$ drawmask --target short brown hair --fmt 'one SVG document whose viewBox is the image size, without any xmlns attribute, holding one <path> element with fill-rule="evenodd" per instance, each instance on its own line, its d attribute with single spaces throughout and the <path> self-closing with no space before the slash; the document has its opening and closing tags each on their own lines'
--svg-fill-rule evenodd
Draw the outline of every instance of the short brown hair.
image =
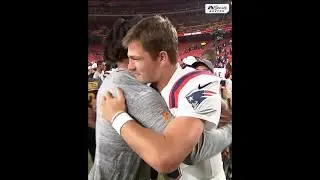
<svg viewBox="0 0 320 180">
<path fill-rule="evenodd" d="M 141 42 L 143 47 L 146 51 L 150 53 L 151 56 L 154 60 L 158 56 L 161 51 L 166 51 L 168 55 L 169 59 L 171 63 L 177 63 L 177 56 L 178 38 L 176 29 L 168 19 L 158 15 L 155 16 L 147 17 L 141 20 L 134 26 L 130 29 L 122 41 L 123 47 L 127 48 L 129 43 L 137 40 Z"/>
<path fill-rule="evenodd" d="M 216 57 L 216 49 L 214 48 L 210 49 L 208 49 L 203 52 L 202 57 L 204 59 L 208 60 L 214 65 L 215 65 L 217 60 Z"/>
</svg>

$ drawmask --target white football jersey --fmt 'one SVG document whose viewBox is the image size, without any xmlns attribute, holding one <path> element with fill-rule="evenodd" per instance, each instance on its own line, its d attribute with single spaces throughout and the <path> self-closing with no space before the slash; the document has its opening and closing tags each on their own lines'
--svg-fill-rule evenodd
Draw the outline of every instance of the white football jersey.
<svg viewBox="0 0 320 180">
<path fill-rule="evenodd" d="M 205 124 L 205 129 L 209 131 L 216 128 L 219 122 L 221 111 L 220 78 L 215 76 L 209 71 L 200 71 L 192 69 L 183 69 L 179 66 L 165 88 L 161 92 L 162 97 L 164 98 L 171 112 L 175 117 L 184 116 L 198 118 L 206 121 Z M 182 174 L 181 180 L 195 180 L 210 179 L 225 180 L 223 165 L 221 154 L 215 156 L 196 165 L 191 165 L 181 164 L 180 166 Z M 224 176 L 221 178 L 216 178 L 218 174 Z"/>
</svg>

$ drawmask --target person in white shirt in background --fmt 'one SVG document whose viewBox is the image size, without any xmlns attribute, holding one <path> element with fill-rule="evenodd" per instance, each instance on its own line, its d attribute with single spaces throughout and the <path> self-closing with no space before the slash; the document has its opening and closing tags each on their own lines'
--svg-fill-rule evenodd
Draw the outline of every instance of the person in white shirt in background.
<svg viewBox="0 0 320 180">
<path fill-rule="evenodd" d="M 94 66 L 96 63 L 97 68 L 96 72 L 94 73 L 93 78 L 97 79 L 101 79 L 103 82 L 104 77 L 103 74 L 104 76 L 104 71 L 106 67 L 104 62 L 103 61 L 99 61 L 91 66 Z"/>
<path fill-rule="evenodd" d="M 193 56 L 189 56 L 185 58 L 181 61 L 183 62 L 185 66 L 181 68 L 186 69 L 187 69 L 191 70 L 195 68 L 191 67 L 191 65 L 195 62 L 197 62 L 197 59 Z"/>
<path fill-rule="evenodd" d="M 88 75 L 92 74 L 93 72 L 93 70 L 91 66 L 88 66 Z"/>
<path fill-rule="evenodd" d="M 223 98 L 228 102 L 228 106 L 231 110 L 232 108 L 232 63 L 228 63 L 230 64 L 227 64 L 226 69 L 228 69 L 228 77 L 226 77 L 225 84 L 224 96 Z"/>
<path fill-rule="evenodd" d="M 231 93 L 232 93 L 232 80 L 231 79 L 232 75 L 230 75 L 226 80 L 226 85 L 225 85 L 227 90 Z"/>
</svg>

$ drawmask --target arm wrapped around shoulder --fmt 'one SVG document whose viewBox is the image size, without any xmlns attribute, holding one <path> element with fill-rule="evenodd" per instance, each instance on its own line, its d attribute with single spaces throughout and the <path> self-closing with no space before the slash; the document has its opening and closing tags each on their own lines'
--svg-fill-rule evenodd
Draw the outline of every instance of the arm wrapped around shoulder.
<svg viewBox="0 0 320 180">
<path fill-rule="evenodd" d="M 210 158 L 220 153 L 232 143 L 232 125 L 231 123 L 221 128 L 212 130 L 213 131 L 207 131 L 205 130 L 201 136 L 199 141 L 195 147 L 192 151 L 183 162 L 184 163 L 188 165 L 192 165 L 197 164 L 202 161 Z"/>
</svg>

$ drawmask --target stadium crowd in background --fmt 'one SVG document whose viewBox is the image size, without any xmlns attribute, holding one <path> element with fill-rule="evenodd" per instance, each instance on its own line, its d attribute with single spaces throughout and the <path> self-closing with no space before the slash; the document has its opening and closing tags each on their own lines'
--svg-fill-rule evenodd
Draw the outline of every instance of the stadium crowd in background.
<svg viewBox="0 0 320 180">
<path fill-rule="evenodd" d="M 221 97 L 228 109 L 232 110 L 232 38 L 220 40 L 217 44 L 215 40 L 209 40 L 205 43 L 211 46 L 201 46 L 199 41 L 198 44 L 190 43 L 190 46 L 184 46 L 183 49 L 178 49 L 184 53 L 181 53 L 177 58 L 179 63 L 182 68 L 193 68 L 199 70 L 209 71 L 220 78 L 221 82 L 220 91 L 221 89 Z M 106 76 L 117 68 L 115 64 L 106 63 L 102 58 L 103 50 L 102 46 L 94 46 L 94 51 L 89 47 L 88 54 L 89 52 L 88 73 L 88 144 L 88 150 L 93 161 L 95 158 L 96 138 L 95 134 L 96 114 L 96 98 L 99 88 Z M 225 165 L 224 167 L 226 175 L 226 179 L 232 179 L 231 168 L 232 166 L 229 148 L 222 153 L 226 158 L 224 158 Z M 221 124 L 228 123 L 222 116 L 220 122 Z M 201 54 L 196 54 L 192 57 L 192 52 L 198 52 L 199 48 L 201 50 Z M 191 52 L 191 56 L 184 57 L 186 54 L 190 55 Z"/>
</svg>

